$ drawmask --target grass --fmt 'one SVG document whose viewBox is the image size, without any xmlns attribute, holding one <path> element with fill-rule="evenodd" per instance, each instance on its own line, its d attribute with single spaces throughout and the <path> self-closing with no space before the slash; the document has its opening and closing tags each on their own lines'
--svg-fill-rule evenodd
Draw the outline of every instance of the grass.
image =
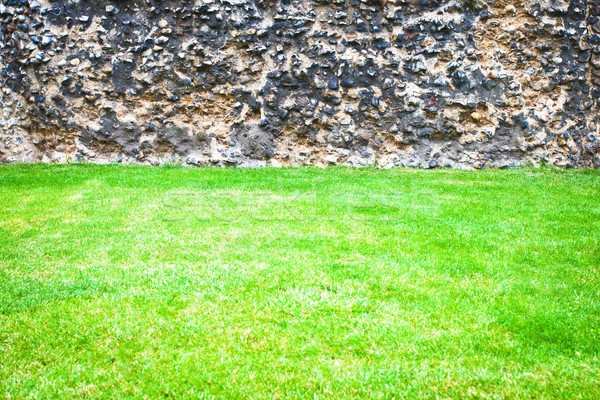
<svg viewBox="0 0 600 400">
<path fill-rule="evenodd" d="M 405 399 L 600 399 L 600 172 L 541 169 L 478 172 L 353 169 L 201 169 L 76 165 L 0 165 L 0 399 L 100 398 Z"/>
</svg>

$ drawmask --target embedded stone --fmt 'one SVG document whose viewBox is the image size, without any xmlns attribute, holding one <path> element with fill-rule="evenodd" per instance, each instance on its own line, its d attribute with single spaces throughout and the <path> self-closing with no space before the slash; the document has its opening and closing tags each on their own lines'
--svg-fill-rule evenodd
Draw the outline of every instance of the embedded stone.
<svg viewBox="0 0 600 400">
<path fill-rule="evenodd" d="M 15 151 L 27 152 L 38 131 L 53 132 L 61 142 L 75 142 L 99 150 L 75 152 L 79 160 L 159 163 L 166 159 L 186 160 L 192 165 L 257 165 L 271 158 L 276 165 L 309 163 L 367 165 L 376 153 L 386 169 L 400 164 L 426 168 L 453 166 L 471 168 L 525 164 L 541 141 L 552 147 L 547 162 L 585 167 L 600 166 L 597 137 L 600 94 L 600 8 L 559 2 L 520 7 L 504 2 L 462 1 L 442 5 L 428 1 L 335 0 L 291 1 L 198 0 L 192 6 L 169 1 L 147 0 L 143 7 L 135 2 L 83 3 L 77 0 L 63 6 L 52 0 L 46 10 L 36 1 L 6 0 L 0 6 L 0 57 L 3 61 L 2 114 L 27 127 L 22 144 L 12 143 Z M 38 142 L 31 157 L 51 161 L 57 151 Z M 146 121 L 140 127 L 129 118 Z M 0 153 L 0 163 L 8 159 Z"/>
</svg>

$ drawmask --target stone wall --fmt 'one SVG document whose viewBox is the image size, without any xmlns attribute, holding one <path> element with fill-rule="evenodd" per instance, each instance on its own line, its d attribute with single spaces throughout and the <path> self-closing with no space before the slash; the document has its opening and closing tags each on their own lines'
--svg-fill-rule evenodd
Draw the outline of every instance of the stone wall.
<svg viewBox="0 0 600 400">
<path fill-rule="evenodd" d="M 468 168 L 509 167 L 533 163 L 548 163 L 562 167 L 600 167 L 599 100 L 600 90 L 600 0 L 525 0 L 519 1 L 497 0 L 207 0 L 57 1 L 3 0 L 0 9 L 1 79 L 0 162 L 75 161 L 156 164 L 168 162 L 195 165 L 360 165 Z"/>
</svg>

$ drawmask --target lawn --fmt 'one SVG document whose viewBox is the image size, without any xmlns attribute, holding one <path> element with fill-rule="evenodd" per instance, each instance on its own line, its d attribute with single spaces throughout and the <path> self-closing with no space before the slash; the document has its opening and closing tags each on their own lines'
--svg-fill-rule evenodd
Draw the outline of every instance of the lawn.
<svg viewBox="0 0 600 400">
<path fill-rule="evenodd" d="M 349 169 L 345 168 L 245 169 L 71 165 L 0 165 L 0 399 L 138 398 L 243 399 L 600 399 L 600 172 L 544 169 L 488 171 Z"/>
</svg>

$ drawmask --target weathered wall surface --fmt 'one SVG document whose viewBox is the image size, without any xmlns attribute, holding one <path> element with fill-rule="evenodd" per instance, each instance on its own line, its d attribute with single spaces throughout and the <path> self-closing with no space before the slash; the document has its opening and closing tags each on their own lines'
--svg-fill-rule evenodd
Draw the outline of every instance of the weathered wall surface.
<svg viewBox="0 0 600 400">
<path fill-rule="evenodd" d="M 213 0 L 53 1 L 3 0 L 0 9 L 1 78 L 0 162 L 69 161 L 148 163 L 176 162 L 197 165 L 273 165 L 328 164 L 473 168 L 517 166 L 530 162 L 545 162 L 564 167 L 600 167 L 599 101 L 600 93 L 600 0 L 516 0 L 300 0 Z"/>
</svg>

